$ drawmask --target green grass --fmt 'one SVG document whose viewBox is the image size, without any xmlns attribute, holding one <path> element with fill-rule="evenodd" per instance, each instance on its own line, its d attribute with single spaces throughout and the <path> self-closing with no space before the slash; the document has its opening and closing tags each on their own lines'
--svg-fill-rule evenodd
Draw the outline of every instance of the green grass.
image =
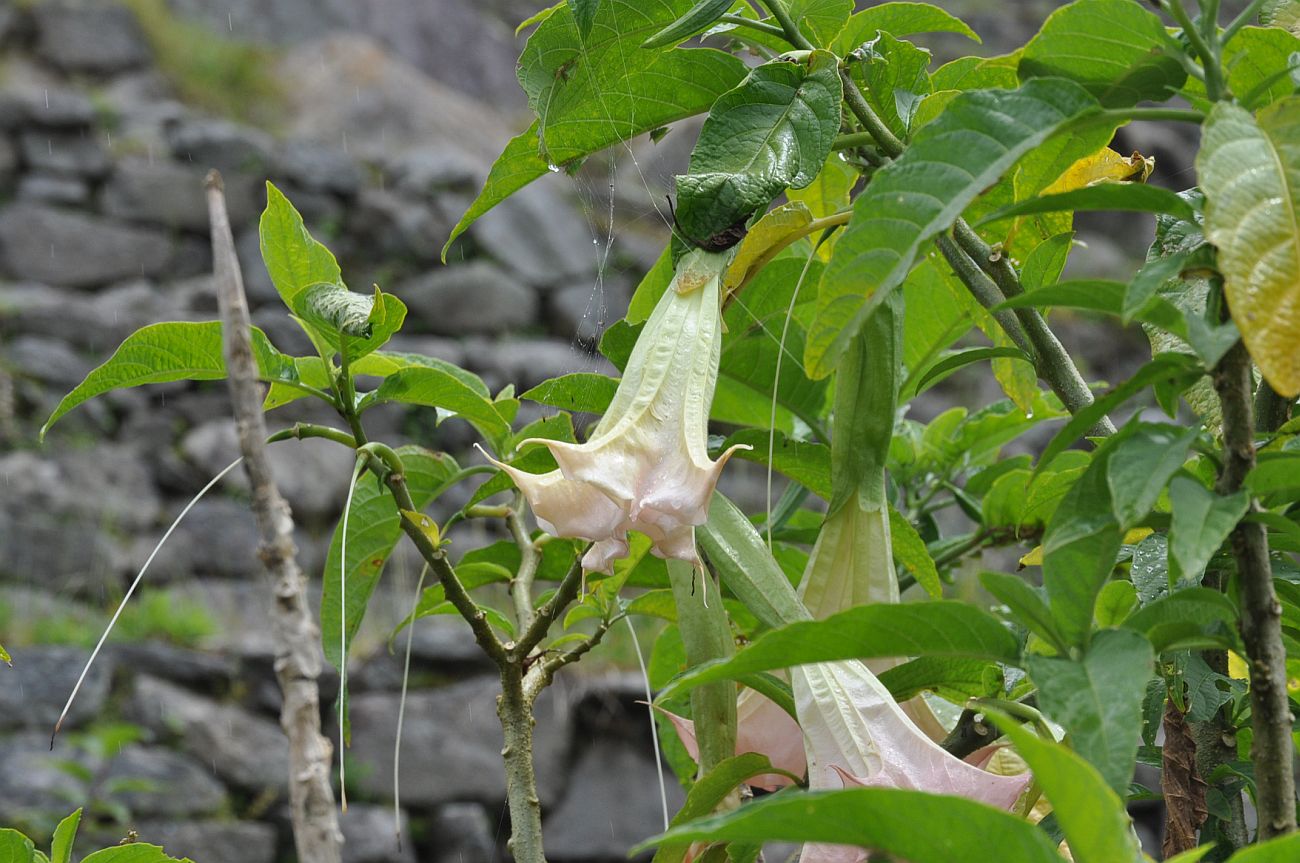
<svg viewBox="0 0 1300 863">
<path fill-rule="evenodd" d="M 166 593 L 148 593 L 134 598 L 127 606 L 119 619 L 110 640 L 116 642 L 137 642 L 147 640 L 158 640 L 184 647 L 196 647 L 218 630 L 214 619 L 200 603 L 174 599 Z M 11 650 L 15 645 L 34 644 L 72 645 L 90 649 L 97 641 L 112 612 L 112 607 L 101 610 L 75 606 L 54 614 L 32 617 L 21 613 L 0 596 L 0 627 Z"/>
<path fill-rule="evenodd" d="M 264 127 L 274 126 L 282 100 L 282 92 L 273 72 L 274 54 L 265 47 L 219 36 L 205 27 L 182 20 L 169 9 L 165 0 L 124 0 L 125 4 L 134 12 L 154 52 L 157 65 L 187 103 L 241 122 Z"/>
</svg>

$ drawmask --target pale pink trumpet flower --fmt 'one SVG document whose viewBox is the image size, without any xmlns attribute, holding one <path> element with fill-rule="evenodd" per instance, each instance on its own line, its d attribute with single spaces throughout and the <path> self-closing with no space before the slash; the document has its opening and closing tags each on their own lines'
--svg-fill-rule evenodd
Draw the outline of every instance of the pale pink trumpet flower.
<svg viewBox="0 0 1300 863">
<path fill-rule="evenodd" d="M 610 406 L 585 444 L 535 439 L 522 442 L 544 444 L 556 458 L 558 470 L 532 475 L 495 460 L 526 496 L 542 528 L 553 535 L 585 539 L 594 543 L 582 561 L 586 571 L 612 572 L 613 561 L 627 555 L 627 531 L 636 530 L 649 536 L 655 556 L 698 563 L 693 529 L 707 519 L 708 504 L 724 463 L 738 447 L 732 447 L 713 462 L 707 452 L 707 424 L 718 374 L 722 332 L 720 282 L 728 256 L 696 250 L 685 255 L 678 264 L 672 284 L 659 301 L 638 338 Z"/>
</svg>

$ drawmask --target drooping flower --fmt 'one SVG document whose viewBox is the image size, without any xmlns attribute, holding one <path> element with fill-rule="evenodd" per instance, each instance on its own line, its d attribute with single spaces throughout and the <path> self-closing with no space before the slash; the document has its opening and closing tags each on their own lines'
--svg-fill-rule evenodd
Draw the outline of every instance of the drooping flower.
<svg viewBox="0 0 1300 863">
<path fill-rule="evenodd" d="M 727 256 L 695 250 L 682 257 L 670 287 L 661 298 L 637 340 L 611 404 L 585 444 L 547 440 L 524 440 L 548 446 L 560 467 L 546 474 L 530 474 L 493 460 L 508 473 L 527 498 L 543 529 L 555 535 L 585 539 L 594 543 L 582 561 L 585 570 L 611 572 L 613 561 L 627 555 L 627 531 L 635 530 L 650 536 L 654 555 L 697 563 L 694 528 L 706 520 L 708 503 L 723 466 L 737 446 L 710 461 L 707 450 L 707 423 L 717 378 L 721 344 L 720 282 Z"/>
<path fill-rule="evenodd" d="M 952 756 L 917 727 L 868 668 L 862 662 L 850 661 L 799 666 L 791 671 L 796 707 L 804 735 L 808 762 L 809 787 L 813 790 L 829 790 L 855 786 L 888 787 L 962 796 L 1002 809 L 1011 809 L 1031 782 L 1029 773 L 1003 777 Z M 856 863 L 867 858 L 862 849 L 845 846 L 808 844 L 801 858 L 802 863 Z"/>
<path fill-rule="evenodd" d="M 786 771 L 796 776 L 803 776 L 806 765 L 803 735 L 797 723 L 780 705 L 754 690 L 745 687 L 737 699 L 737 728 L 735 753 L 739 755 L 752 752 L 766 755 L 773 767 Z M 662 711 L 671 721 L 684 747 L 693 759 L 699 760 L 699 749 L 693 721 L 667 711 Z M 746 780 L 747 784 L 770 792 L 791 784 L 794 780 L 782 774 L 761 774 Z"/>
</svg>

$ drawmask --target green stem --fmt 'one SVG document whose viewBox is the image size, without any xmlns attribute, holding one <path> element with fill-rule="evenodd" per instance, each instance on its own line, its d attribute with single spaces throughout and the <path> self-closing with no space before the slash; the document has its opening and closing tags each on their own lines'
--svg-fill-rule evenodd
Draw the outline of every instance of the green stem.
<svg viewBox="0 0 1300 863">
<path fill-rule="evenodd" d="M 1240 30 L 1256 19 L 1267 0 L 1252 0 L 1225 29 L 1221 35 L 1219 41 L 1221 46 L 1226 46 Z"/>
<path fill-rule="evenodd" d="M 509 508 L 505 518 L 507 525 L 520 553 L 520 564 L 509 586 L 509 591 L 512 598 L 516 616 L 516 626 L 520 632 L 529 630 L 535 615 L 532 603 L 532 585 L 541 557 L 524 524 L 522 515 L 523 501 L 522 495 L 516 491 L 514 502 Z"/>
<path fill-rule="evenodd" d="M 1019 320 L 1012 310 L 998 307 L 1007 299 L 994 282 L 947 234 L 940 234 L 935 241 L 937 246 L 958 277 L 981 306 L 988 310 L 1012 341 L 1029 356 L 1033 357 L 1035 352 Z"/>
<path fill-rule="evenodd" d="M 804 50 L 815 50 L 815 48 L 799 29 L 791 17 L 785 4 L 785 0 L 761 0 L 763 6 L 765 6 L 779 25 L 787 41 L 795 47 Z"/>
<path fill-rule="evenodd" d="M 785 38 L 785 31 L 779 27 L 766 22 L 748 18 L 739 15 L 729 14 L 724 14 L 717 21 L 744 27 L 781 38 Z"/>
<path fill-rule="evenodd" d="M 1221 69 L 1216 48 L 1211 46 L 1197 27 L 1193 24 L 1181 0 L 1161 0 L 1161 5 L 1173 17 L 1187 37 L 1193 49 L 1201 60 L 1205 75 L 1205 85 L 1208 98 L 1212 101 L 1222 100 L 1225 91 Z"/>
<path fill-rule="evenodd" d="M 581 558 L 586 549 L 580 549 L 577 558 L 550 599 L 536 612 L 531 624 L 517 640 L 515 645 L 511 650 L 515 659 L 519 661 L 526 660 L 530 652 L 540 643 L 557 617 L 570 605 L 580 592 L 583 582 L 583 573 Z"/>
<path fill-rule="evenodd" d="M 292 439 L 299 440 L 310 438 L 324 438 L 341 444 L 351 449 L 356 449 L 357 445 L 354 437 L 347 433 L 330 427 L 300 422 L 287 429 L 281 430 L 271 435 L 266 439 L 268 444 Z"/>
<path fill-rule="evenodd" d="M 872 146 L 876 144 L 877 140 L 875 136 L 869 132 L 856 132 L 839 135 L 833 142 L 832 149 L 837 150 L 844 150 L 867 146 Z"/>
</svg>

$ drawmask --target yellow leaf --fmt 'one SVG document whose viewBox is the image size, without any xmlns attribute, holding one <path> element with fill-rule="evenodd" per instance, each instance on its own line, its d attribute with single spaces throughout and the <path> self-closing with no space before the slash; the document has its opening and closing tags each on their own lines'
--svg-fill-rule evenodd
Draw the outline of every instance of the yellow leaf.
<svg viewBox="0 0 1300 863">
<path fill-rule="evenodd" d="M 753 226 L 739 245 L 734 259 L 724 277 L 723 287 L 724 295 L 740 289 L 783 249 L 807 233 L 808 227 L 813 220 L 812 213 L 802 201 L 792 201 L 767 213 Z"/>
<path fill-rule="evenodd" d="M 1249 675 L 1248 666 L 1245 660 L 1235 652 L 1229 650 L 1228 657 L 1228 670 L 1230 678 L 1241 680 L 1249 680 Z"/>
<path fill-rule="evenodd" d="M 1104 182 L 1128 181 L 1145 182 L 1152 172 L 1155 164 L 1154 157 L 1145 157 L 1137 151 L 1126 157 L 1108 147 L 1103 147 L 1098 151 L 1075 162 L 1056 180 L 1043 190 L 1044 195 L 1065 193 Z"/>
<path fill-rule="evenodd" d="M 1029 552 L 1020 558 L 1019 563 L 1022 568 L 1030 566 L 1041 566 L 1043 563 L 1043 547 L 1039 545 Z"/>
<path fill-rule="evenodd" d="M 1232 316 L 1251 355 L 1274 390 L 1288 399 L 1300 395 L 1300 116 L 1300 97 L 1285 98 L 1260 112 L 1257 118 L 1238 106 L 1227 103 L 1216 104 L 1206 124 L 1196 168 L 1206 197 L 1205 214 L 1206 237 L 1218 250 L 1218 264 Z"/>
<path fill-rule="evenodd" d="M 436 549 L 441 544 L 439 527 L 428 515 L 410 510 L 400 510 L 402 516 L 414 523 L 429 540 Z"/>
<path fill-rule="evenodd" d="M 1125 545 L 1135 545 L 1139 543 L 1154 532 L 1150 527 L 1138 527 L 1128 530 L 1121 542 Z"/>
</svg>

